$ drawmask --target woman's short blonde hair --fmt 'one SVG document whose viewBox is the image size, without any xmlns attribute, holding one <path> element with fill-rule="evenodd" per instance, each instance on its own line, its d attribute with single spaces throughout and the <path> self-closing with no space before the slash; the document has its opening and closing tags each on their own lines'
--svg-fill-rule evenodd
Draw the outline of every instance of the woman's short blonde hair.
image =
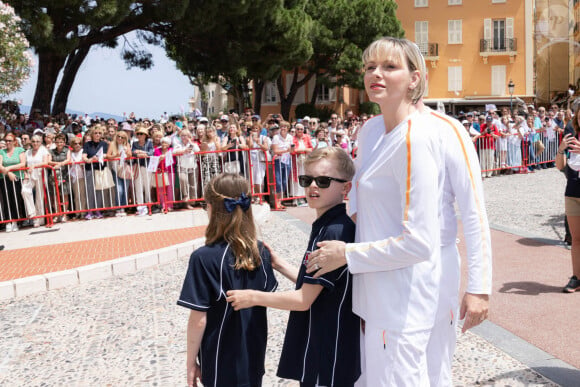
<svg viewBox="0 0 580 387">
<path fill-rule="evenodd" d="M 386 60 L 391 60 L 396 63 L 401 63 L 401 60 L 404 60 L 410 72 L 419 71 L 420 80 L 416 87 L 409 91 L 409 97 L 413 103 L 417 103 L 423 96 L 425 92 L 427 71 L 424 58 L 419 48 L 415 43 L 403 38 L 384 37 L 375 41 L 368 46 L 363 53 L 362 58 L 365 67 L 368 62 L 382 62 Z"/>
</svg>

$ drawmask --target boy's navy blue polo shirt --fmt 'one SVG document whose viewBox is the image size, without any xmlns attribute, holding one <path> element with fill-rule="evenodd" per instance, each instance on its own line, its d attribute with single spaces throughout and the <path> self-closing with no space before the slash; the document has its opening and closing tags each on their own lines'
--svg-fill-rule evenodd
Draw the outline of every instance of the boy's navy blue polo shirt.
<svg viewBox="0 0 580 387">
<path fill-rule="evenodd" d="M 219 242 L 212 245 L 201 247 L 192 253 L 180 297 L 176 304 L 192 309 L 205 312 L 207 321 L 199 353 L 203 386 L 260 386 L 265 371 L 264 366 L 267 337 L 267 323 L 266 308 L 257 306 L 236 312 L 226 300 L 226 292 L 230 290 L 249 289 L 270 292 L 276 290 L 277 282 L 272 269 L 270 252 L 259 242 L 258 246 L 261 254 L 262 264 L 254 271 L 234 270 L 235 259 L 231 249 L 226 242 Z"/>
<path fill-rule="evenodd" d="M 304 283 L 323 285 L 323 289 L 308 311 L 292 311 L 290 314 L 277 376 L 297 380 L 305 384 L 317 384 L 327 386 L 351 386 L 360 377 L 360 318 L 352 312 L 352 277 L 346 265 L 336 270 L 315 279 L 306 273 L 306 264 L 309 253 L 315 250 L 317 242 L 328 240 L 340 240 L 347 243 L 354 242 L 355 234 L 355 225 L 346 212 L 346 205 L 341 203 L 327 211 L 313 223 L 308 248 L 297 278 L 296 289 L 300 289 Z"/>
</svg>

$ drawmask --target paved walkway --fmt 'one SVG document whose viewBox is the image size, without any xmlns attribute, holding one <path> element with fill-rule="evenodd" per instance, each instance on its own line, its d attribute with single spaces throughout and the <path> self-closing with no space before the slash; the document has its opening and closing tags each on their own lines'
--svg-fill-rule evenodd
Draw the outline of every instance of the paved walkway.
<svg viewBox="0 0 580 387">
<path fill-rule="evenodd" d="M 188 259 L 181 256 L 177 261 L 124 276 L 111 278 L 77 286 L 0 302 L 0 347 L 6 349 L 0 356 L 0 385 L 134 385 L 138 384 L 181 385 L 184 381 L 186 311 L 174 306 Z M 555 385 L 537 372 L 565 386 L 578 386 L 580 371 L 559 360 L 560 358 L 579 368 L 578 335 L 573 334 L 578 315 L 580 296 L 559 294 L 562 278 L 569 270 L 569 251 L 561 247 L 496 230 L 492 234 L 494 250 L 494 294 L 490 320 L 470 333 L 460 335 L 454 363 L 455 385 Z M 0 254 L 0 281 L 29 275 L 25 265 L 13 263 L 33 259 L 41 263 L 33 270 L 50 270 L 50 265 L 85 265 L 88 251 L 109 251 L 89 259 L 104 260 L 191 240 L 203 234 L 204 211 L 184 211 L 143 218 L 131 217 L 67 223 L 50 229 L 31 229 L 0 235 L 0 244 L 6 244 L 8 249 Z M 292 208 L 286 213 L 274 213 L 262 230 L 262 238 L 294 262 L 299 262 L 314 213 L 309 208 Z M 270 333 L 264 385 L 297 385 L 290 382 L 277 379 L 274 375 L 287 316 L 285 312 L 269 310 Z M 280 279 L 280 290 L 293 288 L 287 280 Z"/>
<path fill-rule="evenodd" d="M 178 229 L 93 239 L 52 245 L 8 250 L 0 253 L 0 281 L 6 281 L 30 276 L 50 273 L 75 268 L 158 249 L 183 243 L 204 236 L 205 226 L 198 226 Z"/>
</svg>

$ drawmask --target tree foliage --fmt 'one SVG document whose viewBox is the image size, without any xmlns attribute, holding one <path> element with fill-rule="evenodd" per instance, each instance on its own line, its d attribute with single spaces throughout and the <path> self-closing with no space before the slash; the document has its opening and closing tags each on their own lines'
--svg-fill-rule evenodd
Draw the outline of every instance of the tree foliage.
<svg viewBox="0 0 580 387">
<path fill-rule="evenodd" d="M 363 88 L 361 69 L 362 65 L 362 52 L 371 42 L 382 36 L 389 36 L 402 37 L 404 32 L 395 14 L 396 8 L 396 2 L 389 0 L 311 0 L 307 3 L 306 10 L 314 22 L 314 26 L 311 37 L 314 53 L 312 57 L 302 66 L 307 72 L 301 82 L 296 80 L 282 89 L 280 79 L 277 84 L 282 104 L 282 114 L 289 111 L 294 98 L 293 92 L 315 76 L 317 86 L 314 91 L 310 103 L 315 104 L 320 84 L 332 87 L 348 85 L 355 88 Z"/>
<path fill-rule="evenodd" d="M 174 23 L 165 35 L 167 55 L 176 61 L 178 68 L 191 79 L 206 79 L 227 86 L 229 91 L 239 102 L 247 92 L 246 88 L 251 78 L 273 80 L 279 75 L 284 67 L 298 66 L 312 55 L 312 46 L 309 40 L 309 36 L 312 25 L 310 17 L 304 11 L 306 0 L 283 1 L 279 0 L 258 0 L 233 2 L 229 0 L 217 0 L 210 2 L 200 1 L 190 5 L 184 18 Z"/>
<path fill-rule="evenodd" d="M 6 4 L 0 1 L 0 96 L 5 96 L 13 93 L 19 90 L 28 78 L 33 64 L 32 57 L 28 51 L 29 43 L 21 31 L 19 26 L 20 18 L 15 15 L 13 8 Z"/>
<path fill-rule="evenodd" d="M 56 94 L 52 113 L 56 114 L 64 111 L 68 97 L 77 72 L 92 46 L 97 45 L 108 47 L 116 47 L 120 36 L 135 30 L 143 30 L 141 38 L 155 42 L 157 38 L 152 34 L 147 34 L 147 30 L 156 32 L 165 28 L 171 22 L 180 18 L 189 4 L 189 0 L 144 0 L 137 2 L 125 0 L 103 0 L 98 2 L 89 0 L 15 0 L 10 2 L 22 19 L 22 28 L 31 45 L 39 56 L 39 72 L 35 95 L 32 105 L 33 109 L 38 108 L 45 113 L 49 113 L 59 72 L 63 69 L 63 78 Z M 142 49 L 133 49 L 131 45 L 124 45 L 123 56 L 131 66 L 146 68 L 151 67 L 151 57 Z"/>
</svg>

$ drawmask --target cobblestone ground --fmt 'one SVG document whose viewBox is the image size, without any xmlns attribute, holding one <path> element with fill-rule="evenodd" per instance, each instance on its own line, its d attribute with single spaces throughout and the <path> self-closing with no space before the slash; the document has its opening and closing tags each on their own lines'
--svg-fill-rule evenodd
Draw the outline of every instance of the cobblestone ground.
<svg viewBox="0 0 580 387">
<path fill-rule="evenodd" d="M 129 275 L 0 303 L 0 386 L 141 386 L 185 386 L 185 330 L 188 311 L 175 305 L 187 264 L 187 257 L 174 262 Z M 459 386 L 486 385 L 515 386 L 554 385 L 476 335 L 469 333 L 459 336 L 454 365 L 455 384 Z M 307 235 L 273 213 L 262 229 L 263 238 L 277 251 L 295 263 L 299 263 L 307 240 Z M 298 383 L 276 379 L 275 372 L 288 313 L 269 310 L 270 329 L 264 386 L 295 385 Z M 486 195 L 492 208 L 506 206 L 506 200 L 500 200 L 492 193 L 503 177 L 499 177 L 495 183 L 492 178 L 486 181 Z M 292 288 L 291 284 L 280 276 L 280 291 Z M 501 215 L 489 214 L 492 222 L 501 223 Z M 554 230 L 551 225 L 540 225 L 538 232 Z M 556 179 L 561 177 L 550 171 L 542 171 Z M 516 203 L 513 208 L 522 208 Z M 549 238 L 558 238 L 552 233 Z"/>
</svg>

